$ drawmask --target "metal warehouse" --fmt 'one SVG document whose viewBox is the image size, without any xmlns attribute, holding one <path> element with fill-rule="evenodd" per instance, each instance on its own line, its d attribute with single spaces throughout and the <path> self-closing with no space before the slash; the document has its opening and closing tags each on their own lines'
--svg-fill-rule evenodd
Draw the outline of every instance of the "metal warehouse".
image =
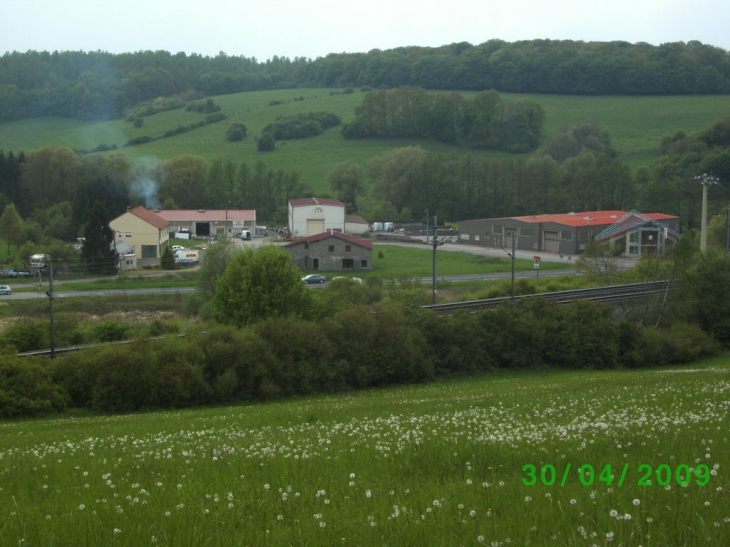
<svg viewBox="0 0 730 547">
<path fill-rule="evenodd" d="M 559 214 L 468 220 L 459 222 L 459 243 L 509 249 L 514 245 L 519 250 L 551 252 L 567 255 L 576 255 L 583 252 L 587 243 L 594 238 L 609 240 L 612 246 L 621 245 L 626 256 L 639 256 L 643 251 L 662 252 L 665 241 L 679 237 L 679 217 L 658 213 L 643 214 L 633 211 L 629 213 L 615 210 L 603 211 L 575 212 Z"/>
</svg>

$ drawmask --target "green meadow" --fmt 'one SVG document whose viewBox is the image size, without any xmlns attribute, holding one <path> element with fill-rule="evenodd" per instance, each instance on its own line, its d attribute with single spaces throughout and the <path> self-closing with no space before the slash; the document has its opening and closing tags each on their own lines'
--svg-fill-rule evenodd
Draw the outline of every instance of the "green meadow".
<svg viewBox="0 0 730 547">
<path fill-rule="evenodd" d="M 556 371 L 502 372 L 469 379 L 250 405 L 146 414 L 72 417 L 0 423 L 0 545 L 95 547 L 99 546 L 364 545 L 432 546 L 581 545 L 652 546 L 681 545 L 730 545 L 730 506 L 728 502 L 730 362 L 727 356 L 686 367 L 627 371 Z"/>
<path fill-rule="evenodd" d="M 211 161 L 220 159 L 253 165 L 261 159 L 271 168 L 300 172 L 302 181 L 316 192 L 327 192 L 326 175 L 337 163 L 352 161 L 365 165 L 370 158 L 396 147 L 417 145 L 436 153 L 473 153 L 496 158 L 520 158 L 526 156 L 495 152 L 475 152 L 430 141 L 402 139 L 369 139 L 349 141 L 342 138 L 336 127 L 315 138 L 279 142 L 274 152 L 258 153 L 255 139 L 264 127 L 280 116 L 316 111 L 328 111 L 339 115 L 345 124 L 353 119 L 355 108 L 362 103 L 364 92 L 330 94 L 331 90 L 318 88 L 263 91 L 226 95 L 212 98 L 229 118 L 177 136 L 134 147 L 120 148 L 131 138 L 143 136 L 160 137 L 168 130 L 204 119 L 206 115 L 178 109 L 146 117 L 144 125 L 138 129 L 126 121 L 94 122 L 57 118 L 40 118 L 0 124 L 0 149 L 17 152 L 37 149 L 49 143 L 80 149 L 91 149 L 100 144 L 117 145 L 122 153 L 139 162 L 151 157 L 164 159 L 183 154 L 197 154 Z M 730 113 L 730 96 L 663 96 L 659 97 L 571 96 L 504 94 L 507 99 L 530 98 L 542 105 L 548 115 L 544 138 L 550 138 L 564 125 L 586 118 L 595 119 L 611 132 L 614 144 L 624 162 L 633 168 L 648 164 L 654 159 L 661 137 L 681 129 L 690 133 L 706 128 L 717 119 Z M 224 135 L 231 123 L 244 123 L 248 129 L 248 136 L 240 142 L 227 142 Z M 270 106 L 273 101 L 284 103 Z"/>
</svg>

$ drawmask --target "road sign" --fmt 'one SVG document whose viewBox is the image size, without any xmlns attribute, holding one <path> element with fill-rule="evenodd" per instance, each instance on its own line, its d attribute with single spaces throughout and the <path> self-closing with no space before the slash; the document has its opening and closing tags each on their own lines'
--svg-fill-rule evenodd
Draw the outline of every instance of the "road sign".
<svg viewBox="0 0 730 547">
<path fill-rule="evenodd" d="M 533 264 L 535 269 L 539 269 L 540 267 L 540 256 L 534 256 L 533 259 Z"/>
</svg>

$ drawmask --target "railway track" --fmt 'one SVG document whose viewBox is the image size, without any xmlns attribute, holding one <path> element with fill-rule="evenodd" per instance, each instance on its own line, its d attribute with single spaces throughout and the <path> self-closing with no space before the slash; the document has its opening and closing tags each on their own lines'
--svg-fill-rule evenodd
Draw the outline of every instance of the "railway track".
<svg viewBox="0 0 730 547">
<path fill-rule="evenodd" d="M 521 296 L 515 296 L 514 301 L 538 297 L 542 297 L 563 304 L 568 304 L 580 299 L 616 304 L 649 298 L 653 296 L 666 294 L 669 289 L 669 280 L 636 283 L 602 287 L 572 290 Z M 462 310 L 473 312 L 495 308 L 504 302 L 510 301 L 511 297 L 496 298 L 454 303 L 429 305 L 423 306 L 423 308 L 432 310 L 438 314 L 449 314 Z"/>
</svg>

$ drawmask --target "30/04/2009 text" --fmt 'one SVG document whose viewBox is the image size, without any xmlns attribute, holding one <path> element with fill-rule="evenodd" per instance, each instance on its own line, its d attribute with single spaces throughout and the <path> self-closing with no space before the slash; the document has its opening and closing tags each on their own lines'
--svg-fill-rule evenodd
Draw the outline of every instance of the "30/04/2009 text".
<svg viewBox="0 0 730 547">
<path fill-rule="evenodd" d="M 667 486 L 673 482 L 680 486 L 687 486 L 693 483 L 700 486 L 706 486 L 716 471 L 705 464 L 699 464 L 693 467 L 686 464 L 679 464 L 674 469 L 666 464 L 660 464 L 655 469 L 649 464 L 639 464 L 635 471 L 635 479 L 628 476 L 631 469 L 630 464 L 626 463 L 616 469 L 620 471 L 617 483 L 612 464 L 606 464 L 598 473 L 592 464 L 584 464 L 578 467 L 574 467 L 568 462 L 560 474 L 553 464 L 542 465 L 539 469 L 534 464 L 527 464 L 523 466 L 522 470 L 525 475 L 522 479 L 523 484 L 527 486 L 533 486 L 539 483 L 545 486 L 565 486 L 569 480 L 577 480 L 582 486 L 591 486 L 597 483 L 603 483 L 607 486 L 612 486 L 615 481 L 618 487 L 624 486 L 628 478 L 629 483 L 639 486 Z"/>
</svg>

